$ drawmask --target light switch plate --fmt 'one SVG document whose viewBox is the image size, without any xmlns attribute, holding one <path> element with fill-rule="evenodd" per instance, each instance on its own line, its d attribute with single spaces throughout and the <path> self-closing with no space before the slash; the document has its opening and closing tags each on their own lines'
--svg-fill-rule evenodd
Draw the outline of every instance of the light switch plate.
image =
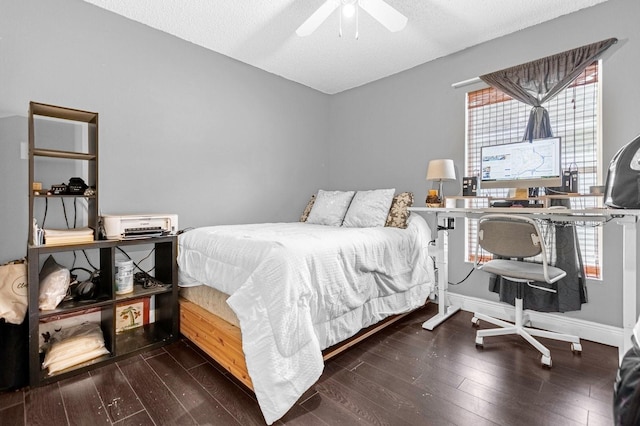
<svg viewBox="0 0 640 426">
<path fill-rule="evenodd" d="M 27 158 L 28 160 L 28 146 L 27 142 L 20 142 L 20 159 L 26 160 Z"/>
</svg>

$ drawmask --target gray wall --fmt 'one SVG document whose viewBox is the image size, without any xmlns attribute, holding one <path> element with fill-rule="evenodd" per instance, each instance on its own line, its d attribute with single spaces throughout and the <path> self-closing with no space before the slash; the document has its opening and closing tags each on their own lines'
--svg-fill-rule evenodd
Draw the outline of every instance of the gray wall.
<svg viewBox="0 0 640 426">
<path fill-rule="evenodd" d="M 10 260 L 26 257 L 26 249 L 28 214 L 28 194 L 27 190 L 28 172 L 28 160 L 21 160 L 20 142 L 27 142 L 27 118 L 18 116 L 0 118 L 0 167 L 3 183 L 0 188 L 0 223 L 5 223 L 0 228 L 0 264 Z"/>
<path fill-rule="evenodd" d="M 347 188 L 392 187 L 414 191 L 418 205 L 424 206 L 424 197 L 431 184 L 425 181 L 427 161 L 434 158 L 453 158 L 459 171 L 464 169 L 465 123 L 465 91 L 483 86 L 452 89 L 452 83 L 614 36 L 620 40 L 604 57 L 602 77 L 603 93 L 603 159 L 606 166 L 618 149 L 640 133 L 640 87 L 636 82 L 640 59 L 640 3 L 636 0 L 611 0 L 605 3 L 463 51 L 359 88 L 331 97 L 330 156 L 330 184 Z M 621 300 L 621 230 L 616 224 L 608 224 L 604 234 L 604 280 L 587 283 L 590 300 L 581 311 L 568 314 L 575 317 L 616 326 L 622 325 Z M 464 238 L 460 227 L 450 233 L 450 282 L 462 280 L 472 266 L 463 262 Z M 487 290 L 486 277 L 474 273 L 469 281 L 450 290 L 461 294 L 497 300 L 496 296 Z M 445 185 L 445 193 L 452 195 L 461 193 L 459 182 Z"/>
<path fill-rule="evenodd" d="M 27 140 L 26 118 L 29 100 L 99 112 L 100 176 L 100 206 L 103 214 L 168 212 L 179 214 L 181 228 L 210 224 L 297 220 L 312 193 L 328 184 L 327 128 L 329 96 L 128 20 L 78 0 L 0 0 L 0 117 L 10 117 L 0 122 L 0 168 L 4 184 L 0 186 L 0 224 L 0 262 L 24 256 L 26 252 L 27 226 L 27 161 L 19 158 L 19 143 Z"/>
</svg>

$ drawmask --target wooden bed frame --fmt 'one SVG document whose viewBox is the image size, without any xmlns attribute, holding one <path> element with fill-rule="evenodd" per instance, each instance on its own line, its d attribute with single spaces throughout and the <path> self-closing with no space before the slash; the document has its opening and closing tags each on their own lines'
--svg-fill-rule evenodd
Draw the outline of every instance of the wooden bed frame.
<svg viewBox="0 0 640 426">
<path fill-rule="evenodd" d="M 181 333 L 250 389 L 253 390 L 252 382 L 248 373 L 242 347 L 241 330 L 214 314 L 186 299 L 180 297 L 180 329 Z M 352 337 L 323 351 L 323 357 L 325 361 L 337 355 L 368 337 L 403 318 L 411 312 L 407 312 L 389 317 L 361 331 Z"/>
</svg>

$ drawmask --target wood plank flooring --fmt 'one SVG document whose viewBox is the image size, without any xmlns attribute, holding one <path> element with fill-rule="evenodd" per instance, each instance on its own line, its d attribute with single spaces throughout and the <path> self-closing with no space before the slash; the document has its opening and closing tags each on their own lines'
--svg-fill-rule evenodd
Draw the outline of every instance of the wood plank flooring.
<svg viewBox="0 0 640 426">
<path fill-rule="evenodd" d="M 306 425 L 612 425 L 612 394 L 617 365 L 617 349 L 583 340 L 583 355 L 572 355 L 568 343 L 544 340 L 552 352 L 553 369 L 541 367 L 539 353 L 517 336 L 486 338 L 483 350 L 476 348 L 470 312 L 459 312 L 433 331 L 422 330 L 421 323 L 437 312 L 437 305 L 430 304 L 326 363 L 322 377 L 277 424 Z M 224 373 L 187 340 L 183 339 L 169 346 L 42 387 L 0 394 L 0 425 L 263 425 L 264 421 L 253 394 Z"/>
</svg>

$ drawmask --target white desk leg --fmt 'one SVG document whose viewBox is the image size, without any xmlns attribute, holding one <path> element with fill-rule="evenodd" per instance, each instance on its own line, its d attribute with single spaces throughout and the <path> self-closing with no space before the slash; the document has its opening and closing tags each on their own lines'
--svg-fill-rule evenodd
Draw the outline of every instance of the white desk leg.
<svg viewBox="0 0 640 426">
<path fill-rule="evenodd" d="M 636 269 L 637 257 L 637 232 L 635 218 L 633 222 L 626 222 L 622 223 L 623 227 L 623 341 L 621 346 L 619 346 L 619 358 L 621 362 L 624 355 L 632 346 L 631 338 L 633 330 L 637 320 L 636 307 L 636 285 L 637 273 Z"/>
<path fill-rule="evenodd" d="M 438 313 L 427 321 L 423 323 L 422 327 L 428 330 L 432 330 L 459 310 L 460 308 L 449 305 L 449 301 L 447 292 L 448 282 L 448 231 L 444 229 L 438 231 L 438 237 L 436 243 L 436 260 L 438 279 Z"/>
</svg>

